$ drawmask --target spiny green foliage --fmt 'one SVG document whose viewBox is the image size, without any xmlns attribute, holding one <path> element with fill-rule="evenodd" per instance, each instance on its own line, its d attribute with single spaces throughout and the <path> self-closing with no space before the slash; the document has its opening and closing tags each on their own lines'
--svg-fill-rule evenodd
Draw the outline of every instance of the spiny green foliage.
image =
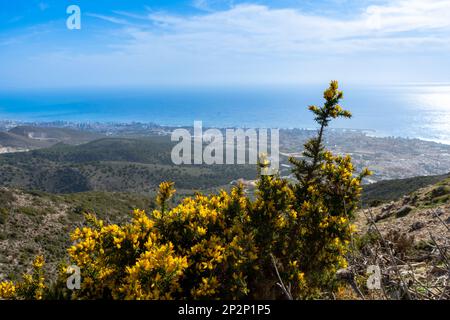
<svg viewBox="0 0 450 320">
<path fill-rule="evenodd" d="M 161 183 L 157 201 L 159 208 L 148 214 L 140 210 L 135 210 L 131 222 L 122 225 L 106 224 L 92 216 L 88 216 L 86 227 L 76 229 L 72 234 L 73 245 L 69 250 L 69 263 L 80 267 L 82 278 L 81 289 L 71 292 L 64 289 L 66 275 L 63 268 L 59 282 L 60 297 L 79 299 L 111 298 L 116 299 L 188 299 L 293 298 L 298 299 L 320 297 L 336 289 L 334 285 L 334 275 L 338 269 L 346 266 L 345 255 L 352 234 L 355 230 L 351 222 L 361 191 L 360 181 L 370 172 L 366 170 L 355 176 L 350 157 L 336 156 L 325 150 L 322 141 L 323 132 L 331 120 L 338 117 L 350 117 L 349 113 L 337 105 L 343 94 L 338 89 L 338 83 L 334 80 L 324 94 L 325 102 L 323 107 L 310 106 L 320 127 L 318 136 L 306 143 L 303 160 L 292 159 L 294 173 L 298 181 L 292 184 L 278 175 L 261 175 L 257 186 L 256 199 L 252 200 L 246 195 L 242 186 L 235 187 L 230 193 L 224 191 L 212 196 L 197 195 L 185 199 L 173 208 L 168 208 L 168 201 L 175 191 L 172 183 Z M 260 162 L 260 170 L 265 170 L 268 164 L 265 160 Z M 276 283 L 284 284 L 288 293 L 281 291 Z"/>
</svg>

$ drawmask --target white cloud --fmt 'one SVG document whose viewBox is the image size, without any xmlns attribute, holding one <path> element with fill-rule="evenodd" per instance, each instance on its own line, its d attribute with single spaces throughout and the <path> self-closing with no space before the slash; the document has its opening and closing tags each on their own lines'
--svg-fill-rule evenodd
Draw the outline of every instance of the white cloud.
<svg viewBox="0 0 450 320">
<path fill-rule="evenodd" d="M 100 19 L 111 23 L 123 25 L 131 25 L 131 24 L 128 20 L 106 15 L 90 13 L 86 13 L 86 15 L 92 17 Z"/>
<path fill-rule="evenodd" d="M 382 82 L 422 81 L 449 81 L 450 67 L 450 18 L 450 0 L 391 0 L 387 4 L 367 7 L 349 17 L 313 14 L 290 8 L 276 9 L 261 5 L 249 4 L 233 6 L 225 10 L 207 12 L 186 16 L 148 10 L 145 14 L 114 12 L 109 15 L 90 15 L 115 24 L 120 28 L 102 38 L 111 39 L 110 45 L 94 54 L 75 48 L 30 55 L 28 61 L 20 61 L 19 70 L 33 70 L 37 74 L 45 74 L 48 81 L 60 83 L 57 79 L 64 78 L 67 85 L 114 84 L 120 85 L 157 84 L 270 83 L 319 82 L 335 78 L 357 82 L 369 80 Z M 31 77 L 30 82 L 36 81 Z"/>
<path fill-rule="evenodd" d="M 365 18 L 368 22 L 375 19 L 379 21 L 379 29 L 384 32 L 426 31 L 431 31 L 441 29 L 449 30 L 450 26 L 450 1 L 446 0 L 399 0 L 393 1 L 388 5 L 382 6 L 369 6 L 366 11 Z"/>
<path fill-rule="evenodd" d="M 183 47 L 207 53 L 218 52 L 228 55 L 245 53 L 267 55 L 277 54 L 285 56 L 320 52 L 326 50 L 337 53 L 380 52 L 426 50 L 436 50 L 440 51 L 449 49 L 450 27 L 450 1 L 416 0 L 393 1 L 388 5 L 371 6 L 352 19 L 340 19 L 308 14 L 294 9 L 271 9 L 265 6 L 248 4 L 235 6 L 228 10 L 211 12 L 207 14 L 185 17 L 161 13 L 149 13 L 148 18 L 157 29 L 128 29 L 124 31 L 134 40 L 126 45 L 131 50 L 150 46 Z"/>
</svg>

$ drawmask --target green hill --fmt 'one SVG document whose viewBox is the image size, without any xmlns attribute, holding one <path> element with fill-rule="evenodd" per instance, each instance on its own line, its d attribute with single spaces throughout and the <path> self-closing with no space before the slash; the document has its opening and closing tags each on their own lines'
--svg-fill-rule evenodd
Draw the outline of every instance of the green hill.
<svg viewBox="0 0 450 320">
<path fill-rule="evenodd" d="M 62 142 L 68 144 L 73 144 L 75 145 L 98 139 L 102 136 L 95 133 L 71 129 L 69 128 L 46 127 L 28 126 L 19 126 L 9 130 L 9 133 L 28 138 L 35 140 L 44 141 L 48 141 L 52 143 Z"/>
<path fill-rule="evenodd" d="M 378 203 L 396 200 L 404 196 L 412 193 L 420 189 L 430 185 L 433 185 L 450 177 L 450 174 L 441 175 L 417 177 L 403 179 L 387 180 L 363 186 L 363 194 L 362 201 L 364 206 L 377 205 Z"/>
<path fill-rule="evenodd" d="M 62 143 L 74 145 L 88 142 L 100 138 L 101 135 L 89 132 L 80 131 L 66 128 L 40 127 L 26 126 L 20 126 L 13 128 L 6 132 L 0 132 L 0 147 L 4 147 L 24 149 L 36 149 L 49 147 L 58 143 Z"/>
<path fill-rule="evenodd" d="M 47 141 L 42 141 L 36 140 L 9 132 L 0 132 L 0 147 L 4 147 L 24 149 L 29 149 L 42 148 L 51 146 L 51 143 Z"/>
<path fill-rule="evenodd" d="M 256 165 L 174 165 L 171 160 L 171 151 L 174 143 L 170 141 L 170 136 L 134 139 L 118 138 L 106 138 L 75 146 L 60 143 L 49 148 L 20 153 L 13 153 L 0 155 L 0 186 L 12 187 L 31 190 L 39 190 L 54 193 L 64 193 L 94 191 L 127 192 L 150 193 L 161 181 L 174 181 L 178 189 L 189 191 L 214 189 L 228 185 L 232 181 L 239 178 L 252 179 L 256 178 Z"/>
</svg>

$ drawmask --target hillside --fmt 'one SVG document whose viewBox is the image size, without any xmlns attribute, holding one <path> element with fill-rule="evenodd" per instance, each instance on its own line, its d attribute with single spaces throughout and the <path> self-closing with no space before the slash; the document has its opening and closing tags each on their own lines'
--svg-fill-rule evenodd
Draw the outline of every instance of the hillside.
<svg viewBox="0 0 450 320">
<path fill-rule="evenodd" d="M 256 165 L 184 165 L 180 166 L 172 164 L 171 157 L 171 151 L 174 144 L 170 140 L 170 136 L 133 139 L 119 138 L 104 138 L 84 144 L 73 146 L 60 143 L 48 148 L 26 152 L 0 155 L 0 186 L 13 187 L 31 190 L 39 190 L 54 193 L 64 193 L 94 191 L 150 193 L 161 182 L 167 180 L 174 181 L 179 191 L 207 190 L 227 186 L 230 182 L 239 178 L 252 179 L 256 178 Z"/>
<path fill-rule="evenodd" d="M 362 202 L 364 207 L 372 205 L 373 206 L 385 202 L 396 200 L 403 196 L 411 193 L 425 187 L 439 182 L 449 177 L 450 177 L 450 172 L 449 174 L 441 175 L 425 176 L 401 179 L 386 180 L 371 184 L 364 185 L 363 190 Z"/>
<path fill-rule="evenodd" d="M 43 127 L 19 126 L 4 132 L 0 132 L 0 148 L 11 150 L 17 149 L 19 151 L 49 147 L 58 143 L 63 143 L 73 145 L 84 143 L 100 138 L 101 135 L 94 133 L 65 128 Z"/>
<path fill-rule="evenodd" d="M 359 252 L 351 257 L 354 270 L 362 276 L 366 271 L 368 265 L 374 264 L 379 265 L 384 278 L 392 280 L 385 284 L 385 290 L 391 291 L 391 294 L 399 299 L 406 294 L 411 294 L 417 297 L 438 299 L 442 298 L 448 283 L 448 254 L 450 246 L 450 178 L 448 174 L 443 180 L 428 186 L 418 189 L 391 202 L 360 210 L 356 222 L 359 235 L 355 244 Z M 394 181 L 390 186 L 387 180 L 383 185 L 393 190 L 397 187 L 406 190 L 405 186 L 415 187 L 423 183 L 428 179 L 422 177 L 415 183 L 413 178 L 406 181 Z M 397 284 L 402 282 L 407 283 L 408 293 Z"/>
<path fill-rule="evenodd" d="M 89 192 L 66 194 L 52 194 L 41 192 L 28 192 L 15 189 L 0 188 L 0 278 L 13 278 L 30 266 L 30 262 L 37 253 L 44 253 L 50 263 L 47 272 L 54 273 L 58 261 L 63 257 L 66 247 L 69 243 L 68 235 L 70 230 L 81 223 L 84 212 L 93 212 L 102 219 L 113 222 L 119 222 L 129 218 L 129 212 L 135 208 L 150 208 L 154 206 L 150 197 L 127 193 Z M 419 248 L 430 240 L 427 232 L 432 232 L 441 243 L 448 239 L 445 228 L 433 212 L 438 212 L 441 219 L 450 223 L 450 176 L 436 183 L 415 190 L 409 195 L 403 194 L 395 201 L 360 211 L 357 221 L 359 232 L 362 237 L 370 228 L 366 217 L 370 212 L 374 217 L 382 233 L 386 235 L 395 230 L 404 235 L 409 236 L 415 239 L 409 246 Z M 394 180 L 372 185 L 371 190 L 381 194 L 387 190 L 393 190 L 399 185 L 399 181 Z M 419 185 L 424 183 L 431 177 L 416 177 L 417 183 L 413 184 L 413 179 L 408 179 L 407 185 Z M 411 209 L 405 216 L 398 216 L 397 212 L 406 206 Z M 413 251 L 415 255 L 422 254 L 420 250 Z M 383 191 L 376 190 L 378 185 L 383 187 Z"/>
<path fill-rule="evenodd" d="M 386 232 L 394 228 L 399 229 L 401 233 L 413 235 L 419 240 L 423 240 L 428 236 L 428 232 L 436 234 L 439 239 L 448 238 L 446 229 L 440 220 L 450 223 L 450 178 L 447 174 L 445 178 L 438 182 L 424 187 L 402 196 L 392 201 L 370 208 L 362 209 L 362 212 L 372 216 L 377 223 L 380 229 Z M 361 226 L 368 220 L 361 214 L 360 219 Z M 398 185 L 398 181 L 394 181 L 388 188 L 394 188 Z M 418 184 L 423 183 L 427 177 L 420 177 Z M 384 185 L 389 185 L 389 181 L 385 181 Z M 362 231 L 366 228 L 362 226 Z"/>
<path fill-rule="evenodd" d="M 28 138 L 21 135 L 18 135 L 11 132 L 0 132 L 0 146 L 3 148 L 16 148 L 22 150 L 41 148 L 47 147 L 51 145 L 48 141 L 42 141 Z"/>
<path fill-rule="evenodd" d="M 135 208 L 143 208 L 148 209 L 154 207 L 149 197 L 122 193 L 89 192 L 65 195 L 56 195 L 44 193 L 26 192 L 13 189 L 0 188 L 0 280 L 6 277 L 14 278 L 30 267 L 33 256 L 39 253 L 44 254 L 49 263 L 47 272 L 54 274 L 57 263 L 64 257 L 65 249 L 69 243 L 69 231 L 82 222 L 84 212 L 92 212 L 106 221 L 119 222 L 128 217 L 131 210 Z"/>
</svg>

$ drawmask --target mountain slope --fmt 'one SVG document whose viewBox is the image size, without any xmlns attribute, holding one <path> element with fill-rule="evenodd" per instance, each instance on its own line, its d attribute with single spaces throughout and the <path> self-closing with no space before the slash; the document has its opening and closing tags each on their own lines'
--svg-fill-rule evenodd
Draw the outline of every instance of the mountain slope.
<svg viewBox="0 0 450 320">
<path fill-rule="evenodd" d="M 90 191 L 115 191 L 149 193 L 162 181 L 174 181 L 178 189 L 193 191 L 222 187 L 239 178 L 252 179 L 256 178 L 256 165 L 173 165 L 171 159 L 171 151 L 174 144 L 168 136 L 136 139 L 116 138 L 106 138 L 75 146 L 59 144 L 49 148 L 20 153 L 13 153 L 0 155 L 0 186 L 13 187 L 57 193 L 64 193 Z"/>
<path fill-rule="evenodd" d="M 55 195 L 43 193 L 26 192 L 13 189 L 0 188 L 0 279 L 16 277 L 28 269 L 34 256 L 38 254 L 44 254 L 48 263 L 47 273 L 55 274 L 58 262 L 65 256 L 65 250 L 70 243 L 69 232 L 83 221 L 83 212 L 94 212 L 99 218 L 114 222 L 119 222 L 129 218 L 130 211 L 136 208 L 148 209 L 154 207 L 149 197 L 123 193 L 92 192 L 64 195 Z"/>
<path fill-rule="evenodd" d="M 24 150 L 46 148 L 59 143 L 75 145 L 85 143 L 102 137 L 101 135 L 93 133 L 64 128 L 41 127 L 23 126 L 19 126 L 14 128 L 13 128 L 6 132 L 0 132 L 0 147 L 20 150 Z"/>
<path fill-rule="evenodd" d="M 38 148 L 42 148 L 51 146 L 51 143 L 47 141 L 42 141 L 28 138 L 21 135 L 18 135 L 11 132 L 0 132 L 0 146 L 6 148 L 30 149 Z"/>
<path fill-rule="evenodd" d="M 402 179 L 386 180 L 371 184 L 365 185 L 363 187 L 363 193 L 362 200 L 363 206 L 377 205 L 384 202 L 396 200 L 402 197 L 427 186 L 435 184 L 449 177 L 450 177 L 450 172 L 449 174 L 428 176 L 424 176 Z"/>
<path fill-rule="evenodd" d="M 88 192 L 56 195 L 40 192 L 28 192 L 20 190 L 7 188 L 0 188 L 0 280 L 6 278 L 13 279 L 29 267 L 34 256 L 42 252 L 49 263 L 46 271 L 51 274 L 55 273 L 58 262 L 64 257 L 65 249 L 69 244 L 69 232 L 82 221 L 84 212 L 94 212 L 99 218 L 114 222 L 124 221 L 129 218 L 129 213 L 133 208 L 153 209 L 154 205 L 150 197 L 137 194 L 100 192 Z M 358 230 L 362 236 L 369 228 L 366 217 L 372 215 L 377 221 L 377 226 L 386 237 L 394 228 L 400 235 L 407 235 L 415 239 L 410 244 L 411 249 L 417 247 L 416 252 L 420 253 L 424 250 L 428 250 L 425 245 L 431 231 L 438 243 L 445 243 L 450 237 L 440 220 L 450 223 L 450 176 L 439 182 L 414 191 L 410 194 L 390 203 L 360 211 L 357 220 Z M 389 181 L 384 184 L 389 186 Z M 410 208 L 405 211 L 404 207 Z M 422 177 L 417 178 L 422 181 Z"/>
</svg>

